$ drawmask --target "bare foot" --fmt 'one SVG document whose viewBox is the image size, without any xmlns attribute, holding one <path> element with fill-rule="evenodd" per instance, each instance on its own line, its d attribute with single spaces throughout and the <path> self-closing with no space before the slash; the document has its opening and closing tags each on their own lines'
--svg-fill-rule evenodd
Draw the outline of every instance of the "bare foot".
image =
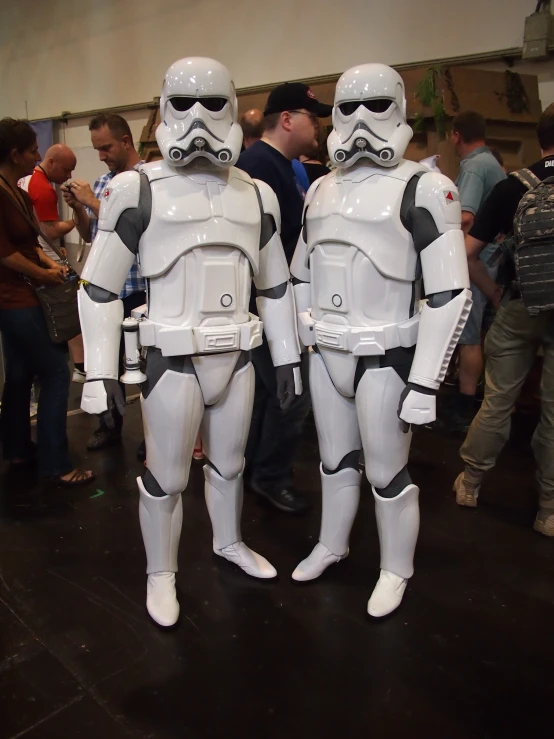
<svg viewBox="0 0 554 739">
<path fill-rule="evenodd" d="M 95 474 L 90 470 L 84 470 L 76 468 L 65 475 L 59 476 L 59 482 L 64 485 L 69 486 L 77 486 L 85 484 L 95 479 Z"/>
</svg>

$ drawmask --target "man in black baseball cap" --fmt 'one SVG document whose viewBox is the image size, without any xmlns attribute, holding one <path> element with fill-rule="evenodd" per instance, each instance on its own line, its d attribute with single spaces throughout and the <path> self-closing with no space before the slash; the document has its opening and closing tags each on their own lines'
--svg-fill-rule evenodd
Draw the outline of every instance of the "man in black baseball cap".
<svg viewBox="0 0 554 739">
<path fill-rule="evenodd" d="M 268 98 L 264 112 L 265 117 L 269 116 L 273 114 L 287 111 L 292 112 L 298 112 L 303 110 L 317 118 L 324 118 L 330 116 L 332 112 L 332 105 L 321 103 L 316 99 L 314 94 L 308 85 L 298 82 L 281 84 L 272 90 Z"/>
<path fill-rule="evenodd" d="M 305 190 L 295 177 L 292 161 L 317 146 L 318 119 L 332 115 L 332 106 L 320 103 L 306 84 L 296 82 L 279 85 L 269 95 L 264 112 L 264 132 L 262 138 L 240 154 L 237 165 L 252 177 L 266 182 L 276 193 L 281 213 L 281 237 L 287 260 L 291 261 L 301 229 Z M 272 364 L 265 336 L 264 343 L 252 351 L 252 359 L 256 373 L 254 409 L 246 454 L 245 479 L 251 490 L 267 499 L 280 510 L 293 513 L 302 512 L 308 508 L 307 498 L 293 487 L 292 474 L 292 462 L 310 405 L 306 359 L 304 355 L 301 369 L 305 390 L 301 396 L 297 396 L 291 408 L 285 412 L 281 410 L 276 395 L 275 369 Z M 255 301 L 251 302 L 250 311 L 256 312 Z"/>
</svg>

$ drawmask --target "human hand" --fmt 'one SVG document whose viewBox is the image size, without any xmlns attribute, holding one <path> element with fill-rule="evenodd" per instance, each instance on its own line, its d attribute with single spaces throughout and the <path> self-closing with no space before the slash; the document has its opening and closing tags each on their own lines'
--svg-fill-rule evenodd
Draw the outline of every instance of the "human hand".
<svg viewBox="0 0 554 739">
<path fill-rule="evenodd" d="M 75 201 L 90 208 L 96 201 L 96 199 L 89 184 L 81 180 L 72 180 L 70 184 L 70 191 Z"/>
<path fill-rule="evenodd" d="M 44 270 L 43 279 L 44 284 L 55 285 L 63 283 L 67 272 L 67 267 L 61 266 L 63 265 L 59 265 L 55 267 L 48 268 Z"/>
<path fill-rule="evenodd" d="M 69 207 L 74 208 L 77 203 L 77 201 L 71 190 L 71 181 L 67 181 L 67 182 L 61 185 L 60 188 L 63 198 L 65 202 Z"/>
</svg>

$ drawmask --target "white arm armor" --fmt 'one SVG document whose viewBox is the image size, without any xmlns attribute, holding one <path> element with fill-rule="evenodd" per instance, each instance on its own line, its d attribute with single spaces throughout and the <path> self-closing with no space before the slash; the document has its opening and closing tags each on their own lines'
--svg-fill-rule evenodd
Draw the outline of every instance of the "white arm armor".
<svg viewBox="0 0 554 739">
<path fill-rule="evenodd" d="M 82 274 L 82 280 L 86 286 L 81 285 L 78 295 L 79 312 L 84 344 L 87 380 L 106 379 L 118 379 L 118 360 L 124 307 L 118 297 L 135 258 L 136 250 L 136 233 L 132 237 L 128 228 L 128 219 L 120 219 L 125 211 L 138 208 L 141 189 L 139 172 L 131 171 L 116 176 L 110 183 L 101 202 L 99 217 L 99 229 Z M 89 410 L 84 407 L 85 400 L 83 396 L 83 410 Z"/>
<path fill-rule="evenodd" d="M 103 303 L 94 301 L 89 295 L 84 286 L 81 286 L 78 292 L 78 303 L 85 355 L 84 360 L 87 380 L 104 379 L 118 379 L 118 371 L 119 349 L 121 337 L 121 326 L 123 319 L 123 304 L 121 300 L 114 300 Z"/>
<path fill-rule="evenodd" d="M 260 250 L 259 273 L 253 278 L 258 292 L 257 305 L 267 338 L 274 367 L 289 364 L 297 364 L 300 360 L 300 353 L 296 327 L 296 314 L 293 289 L 290 280 L 290 274 L 280 238 L 280 212 L 276 195 L 266 183 L 256 180 L 255 184 L 259 192 L 262 210 L 262 226 Z"/>
<path fill-rule="evenodd" d="M 310 187 L 305 199 L 302 228 L 293 257 L 290 270 L 293 281 L 295 299 L 298 318 L 298 331 L 300 340 L 306 347 L 314 344 L 313 329 L 313 322 L 310 318 L 309 313 L 311 306 L 311 277 L 306 236 L 306 213 L 322 178 L 318 178 Z"/>
<path fill-rule="evenodd" d="M 431 216 L 438 233 L 426 238 L 427 244 L 420 253 L 423 280 L 426 294 L 431 300 L 422 308 L 416 350 L 408 381 L 436 391 L 443 380 L 451 357 L 470 312 L 472 301 L 463 233 L 460 228 L 461 220 L 461 211 L 458 191 L 452 182 L 442 174 L 428 171 L 419 178 L 415 196 L 415 209 L 427 211 Z"/>
</svg>

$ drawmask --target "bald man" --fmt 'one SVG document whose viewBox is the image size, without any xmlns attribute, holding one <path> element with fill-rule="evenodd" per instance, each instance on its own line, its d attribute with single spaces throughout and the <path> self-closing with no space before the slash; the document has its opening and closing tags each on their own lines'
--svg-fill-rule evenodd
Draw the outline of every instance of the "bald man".
<svg viewBox="0 0 554 739">
<path fill-rule="evenodd" d="M 75 227 L 73 220 L 61 221 L 59 217 L 58 204 L 58 196 L 53 186 L 55 184 L 61 185 L 72 176 L 72 172 L 76 165 L 76 157 L 70 148 L 62 144 L 55 144 L 48 149 L 42 161 L 35 169 L 33 174 L 21 183 L 21 187 L 28 191 L 32 201 L 43 231 L 56 245 L 63 249 L 61 239 Z M 49 248 L 45 241 L 38 237 L 45 254 L 58 261 L 58 256 Z"/>
<path fill-rule="evenodd" d="M 240 118 L 240 123 L 243 133 L 243 144 L 245 149 L 246 149 L 257 141 L 261 139 L 263 132 L 264 117 L 262 111 L 257 109 L 250 109 Z"/>
<path fill-rule="evenodd" d="M 76 165 L 76 157 L 70 148 L 62 144 L 55 144 L 48 149 L 42 161 L 35 169 L 32 175 L 20 182 L 20 186 L 27 191 L 32 201 L 43 232 L 65 254 L 65 250 L 63 246 L 63 238 L 74 228 L 75 224 L 73 220 L 62 221 L 59 216 L 58 199 L 54 184 L 62 184 L 72 176 L 72 172 Z M 84 383 L 86 378 L 84 370 L 84 352 L 81 334 L 69 342 L 69 351 L 74 364 L 72 380 L 79 383 Z M 39 235 L 39 241 L 45 253 L 55 261 L 59 261 L 59 257 Z"/>
</svg>

